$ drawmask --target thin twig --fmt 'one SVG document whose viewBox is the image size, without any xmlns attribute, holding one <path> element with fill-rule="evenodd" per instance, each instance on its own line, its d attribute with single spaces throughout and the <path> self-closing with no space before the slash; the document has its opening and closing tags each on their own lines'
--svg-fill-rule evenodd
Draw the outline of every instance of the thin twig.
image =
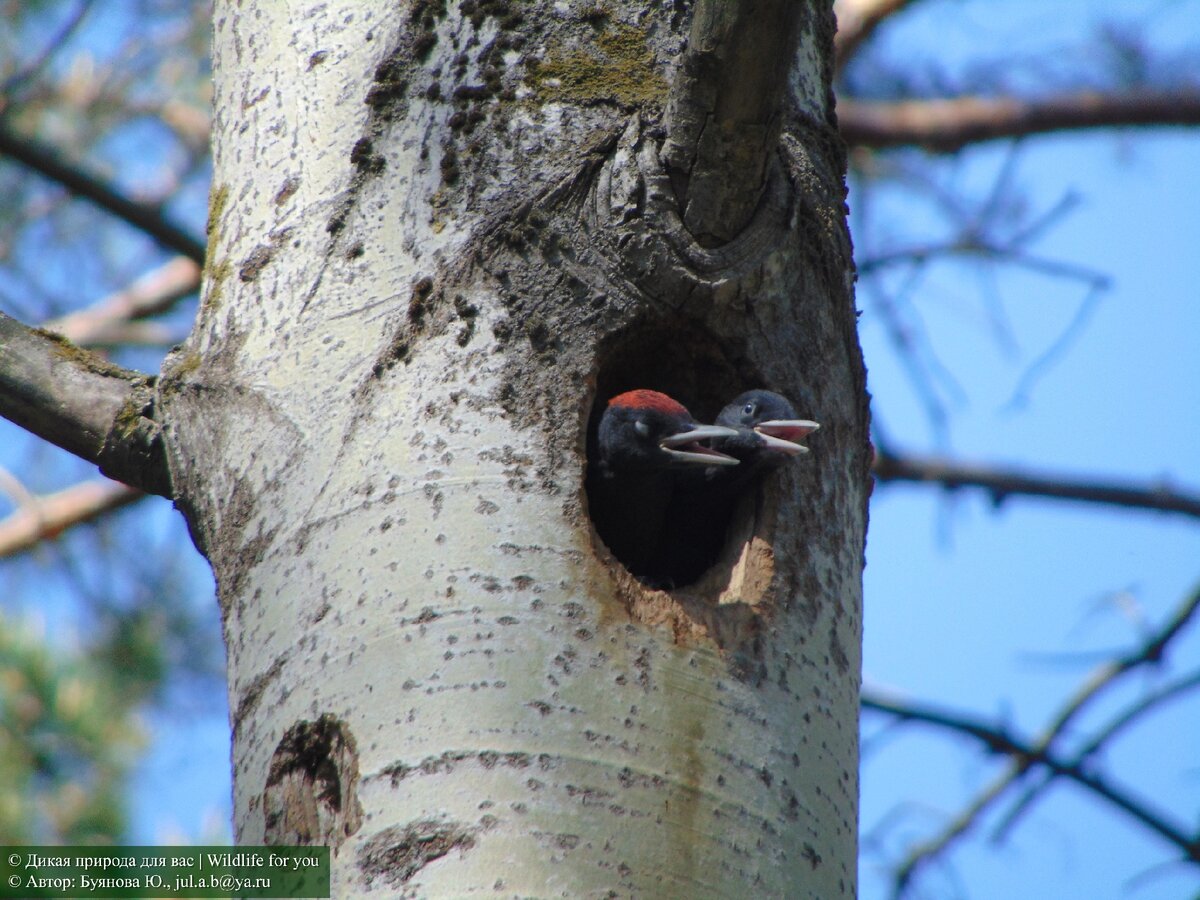
<svg viewBox="0 0 1200 900">
<path fill-rule="evenodd" d="M 1167 91 L 1137 90 L 1120 93 L 1082 91 L 1038 99 L 975 96 L 895 102 L 867 102 L 844 97 L 838 101 L 838 126 L 847 145 L 877 148 L 913 145 L 944 153 L 956 152 L 969 144 L 1059 131 L 1122 127 L 1194 126 L 1200 124 L 1200 88 L 1183 88 Z"/>
<path fill-rule="evenodd" d="M 75 9 L 55 34 L 51 36 L 39 53 L 25 64 L 22 68 L 8 77 L 0 86 L 0 107 L 11 101 L 24 85 L 41 73 L 53 56 L 73 34 L 93 5 L 93 0 L 83 0 Z"/>
<path fill-rule="evenodd" d="M 911 295 L 925 274 L 924 265 L 916 264 L 894 296 L 881 282 L 875 281 L 864 284 L 872 298 L 872 308 L 878 313 L 880 321 L 923 406 L 935 439 L 942 445 L 948 440 L 949 413 L 938 390 L 937 375 L 943 375 L 943 386 L 958 389 L 957 385 L 933 353 L 919 316 L 915 313 L 907 317 L 902 314 L 907 297 Z"/>
<path fill-rule="evenodd" d="M 120 342 L 121 332 L 128 338 L 127 326 L 133 321 L 165 311 L 174 303 L 197 290 L 200 282 L 200 268 L 188 257 L 176 257 L 167 263 L 142 276 L 127 287 L 105 297 L 90 307 L 44 323 L 42 327 L 60 334 L 79 346 L 112 345 Z"/>
<path fill-rule="evenodd" d="M 1098 731 L 1081 747 L 1073 755 L 1074 763 L 1083 764 L 1120 732 L 1161 705 L 1200 688 L 1200 671 L 1196 671 L 1138 699 L 1114 718 L 1103 728 Z M 1002 841 L 1024 813 L 1041 795 L 1054 778 L 1053 773 L 1046 773 L 1028 788 L 992 831 L 992 840 Z"/>
<path fill-rule="evenodd" d="M 913 0 L 837 0 L 835 7 L 838 29 L 835 39 L 835 73 L 840 72 L 859 49 L 886 19 L 905 8 Z"/>
<path fill-rule="evenodd" d="M 159 209 L 132 200 L 108 183 L 77 166 L 64 163 L 55 149 L 14 132 L 0 119 L 0 152 L 62 186 L 71 193 L 87 200 L 138 229 L 165 247 L 182 254 L 202 266 L 206 250 L 203 244 L 182 228 L 167 219 Z"/>
<path fill-rule="evenodd" d="M 1020 468 L 968 463 L 940 457 L 903 454 L 890 449 L 885 452 L 877 452 L 873 467 L 874 476 L 881 482 L 903 481 L 936 484 L 947 490 L 978 488 L 989 494 L 993 503 L 998 506 L 1012 496 L 1036 496 L 1179 514 L 1200 519 L 1200 495 L 1171 487 L 1168 483 L 1144 484 L 1083 480 L 1073 476 L 1031 472 Z"/>
<path fill-rule="evenodd" d="M 900 888 L 909 883 L 916 873 L 974 827 L 984 812 L 1037 765 L 1045 766 L 1052 778 L 1065 777 L 1078 781 L 1075 775 L 1083 772 L 1095 748 L 1068 761 L 1051 754 L 1054 747 L 1072 721 L 1103 692 L 1124 675 L 1141 667 L 1159 663 L 1171 643 L 1195 616 L 1200 606 L 1200 588 L 1184 600 L 1162 627 L 1130 652 L 1101 666 L 1088 677 L 1072 699 L 1068 701 L 1035 741 L 1022 744 L 1020 753 L 1005 749 L 998 750 L 1014 757 L 1008 768 L 961 810 L 939 835 L 914 848 L 898 871 L 896 881 Z M 1003 727 L 938 712 L 938 720 L 917 716 L 902 716 L 895 710 L 909 707 L 864 694 L 864 707 L 892 713 L 903 719 L 917 719 L 949 727 L 948 722 L 957 720 L 963 727 L 959 729 L 980 739 L 999 734 L 1014 741 Z M 1143 808 L 1139 811 L 1125 809 L 1133 816 L 1161 833 L 1165 820 Z M 1200 840 L 1199 836 L 1185 840 L 1183 845 L 1189 859 L 1200 861 Z M 1123 805 L 1111 796 L 1105 797 L 1112 802 Z"/>
<path fill-rule="evenodd" d="M 88 481 L 37 499 L 23 505 L 0 522 L 0 558 L 14 555 L 29 549 L 43 541 L 53 539 L 72 526 L 94 520 L 100 516 L 136 501 L 148 495 L 118 482 L 108 481 Z"/>
<path fill-rule="evenodd" d="M 902 721 L 919 722 L 968 736 L 980 742 L 991 752 L 1011 757 L 1015 763 L 1023 767 L 1042 766 L 1057 776 L 1068 779 L 1120 810 L 1175 846 L 1191 861 L 1200 862 L 1200 839 L 1170 821 L 1164 813 L 1151 807 L 1148 802 L 1115 785 L 1108 779 L 1088 771 L 1082 764 L 1064 761 L 1047 749 L 1013 735 L 1005 726 L 966 715 L 922 705 L 895 701 L 864 692 L 861 703 L 864 709 L 888 714 Z M 915 855 L 897 872 L 896 883 L 900 892 L 909 883 L 919 867 L 927 863 L 931 857 L 924 853 Z"/>
</svg>

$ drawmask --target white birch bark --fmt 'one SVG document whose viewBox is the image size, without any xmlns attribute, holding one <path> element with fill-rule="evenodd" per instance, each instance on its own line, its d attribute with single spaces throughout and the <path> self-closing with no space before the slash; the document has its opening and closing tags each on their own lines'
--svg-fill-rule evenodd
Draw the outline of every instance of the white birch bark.
<svg viewBox="0 0 1200 900">
<path fill-rule="evenodd" d="M 742 237 L 710 251 L 689 242 L 658 164 L 656 127 L 688 22 L 684 4 L 582 3 L 216 2 L 214 183 L 205 297 L 193 334 L 170 360 L 161 387 L 174 488 L 216 573 L 228 651 L 237 842 L 316 843 L 334 846 L 334 894 L 829 898 L 854 895 L 861 576 L 866 487 L 865 396 L 854 328 L 841 184 L 843 161 L 831 126 L 828 84 L 831 18 L 824 3 L 809 9 L 767 197 Z M 631 580 L 591 533 L 583 488 L 585 429 L 595 398 L 637 374 L 686 391 L 710 414 L 751 379 L 793 395 L 824 425 L 810 455 L 745 507 L 725 560 L 699 584 L 668 593 Z"/>
</svg>

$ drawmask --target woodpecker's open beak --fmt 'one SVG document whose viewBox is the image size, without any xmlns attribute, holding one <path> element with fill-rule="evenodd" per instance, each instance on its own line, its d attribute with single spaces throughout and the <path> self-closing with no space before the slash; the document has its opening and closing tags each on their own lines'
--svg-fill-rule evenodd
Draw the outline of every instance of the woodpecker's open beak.
<svg viewBox="0 0 1200 900">
<path fill-rule="evenodd" d="M 769 420 L 756 425 L 754 430 L 760 437 L 765 448 L 791 455 L 799 455 L 810 452 L 808 448 L 798 442 L 818 429 L 820 424 L 809 420 Z"/>
<path fill-rule="evenodd" d="M 717 438 L 726 438 L 736 436 L 736 430 L 722 426 L 706 425 L 699 425 L 682 432 L 668 436 L 660 441 L 660 448 L 678 462 L 711 466 L 726 466 L 736 465 L 740 462 L 735 458 L 703 445 L 701 441 Z"/>
</svg>

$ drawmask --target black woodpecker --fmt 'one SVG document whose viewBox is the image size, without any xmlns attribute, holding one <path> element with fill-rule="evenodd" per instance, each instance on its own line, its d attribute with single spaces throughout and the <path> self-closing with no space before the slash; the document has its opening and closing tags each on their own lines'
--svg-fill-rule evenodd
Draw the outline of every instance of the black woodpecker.
<svg viewBox="0 0 1200 900">
<path fill-rule="evenodd" d="M 726 406 L 714 421 L 716 425 L 732 429 L 734 435 L 712 439 L 713 447 L 738 460 L 741 464 L 735 468 L 710 466 L 701 473 L 688 473 L 680 478 L 666 518 L 674 525 L 665 534 L 661 556 L 672 581 L 678 584 L 688 584 L 698 579 L 717 560 L 726 541 L 728 527 L 738 506 L 744 498 L 756 496 L 759 483 L 766 474 L 788 460 L 810 452 L 798 442 L 819 428 L 816 422 L 798 418 L 790 402 L 780 394 L 764 390 L 753 390 L 741 394 Z"/>
<path fill-rule="evenodd" d="M 667 511 L 682 479 L 704 478 L 705 471 L 738 466 L 738 459 L 707 445 L 703 442 L 735 439 L 739 433 L 735 427 L 698 424 L 682 404 L 663 393 L 650 390 L 633 390 L 611 398 L 598 426 L 594 457 L 590 462 L 587 485 L 591 518 L 601 539 L 633 575 L 654 586 L 673 581 L 663 554 L 667 542 Z"/>
</svg>

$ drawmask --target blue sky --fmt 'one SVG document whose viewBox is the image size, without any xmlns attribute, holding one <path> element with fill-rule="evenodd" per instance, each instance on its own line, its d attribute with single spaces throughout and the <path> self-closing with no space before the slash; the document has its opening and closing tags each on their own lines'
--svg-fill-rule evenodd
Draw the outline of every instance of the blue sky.
<svg viewBox="0 0 1200 900">
<path fill-rule="evenodd" d="M 1012 399 L 1030 365 L 1061 335 L 1088 294 L 1081 284 L 1002 267 L 986 285 L 967 267 L 937 266 L 914 293 L 914 320 L 957 386 L 942 391 L 950 412 L 947 436 L 939 439 L 865 292 L 859 301 L 870 388 L 890 440 L 903 450 L 950 451 L 963 457 L 1092 477 L 1167 481 L 1200 490 L 1200 140 L 1194 131 L 1062 135 L 1026 141 L 1016 158 L 1011 193 L 1045 211 L 1069 193 L 1079 201 L 1033 248 L 1039 256 L 1096 270 L 1112 279 L 1066 350 L 1038 378 L 1022 404 Z M 1135 643 L 1200 583 L 1200 529 L 1182 518 L 1015 497 L 998 510 L 979 493 L 944 496 L 921 487 L 883 486 L 874 495 L 867 556 L 864 677 L 867 685 L 978 715 L 1032 735 L 1052 716 L 1102 659 Z M 1164 864 L 1171 852 L 1159 839 L 1070 786 L 1054 786 L 998 848 L 980 837 L 965 841 L 924 883 L 928 897 L 1020 898 L 1192 897 L 1200 888 L 1197 872 Z M 1001 764 L 941 735 L 906 727 L 872 739 L 863 762 L 863 833 L 883 838 L 892 860 L 904 843 L 929 837 L 997 772 Z M 1100 759 L 1104 773 L 1189 827 L 1200 807 L 1200 699 L 1166 706 L 1114 743 Z M 897 50 L 917 44 L 941 59 L 974 59 L 981 40 L 1019 54 L 1079 39 L 1079 4 L 1010 3 L 990 33 L 977 12 L 972 26 L 940 27 L 946 4 L 930 3 L 905 26 L 882 36 Z M 1200 659 L 1200 638 L 1195 627 L 1182 636 L 1162 672 L 1135 677 L 1081 722 L 1081 730 Z M 1199 4 L 1156 4 L 1149 31 L 1171 52 L 1196 44 Z M 1009 152 L 997 145 L 964 155 L 950 182 L 985 195 Z M 893 197 L 883 217 L 927 236 L 939 224 L 908 197 Z M 861 866 L 863 898 L 886 897 L 886 875 L 869 854 Z M 1095 20 L 1129 10 L 1110 3 L 1087 4 Z M 1001 310 L 1012 341 L 997 341 L 992 323 Z M 865 735 L 877 735 L 883 719 L 868 717 Z"/>
<path fill-rule="evenodd" d="M 953 451 L 962 457 L 1105 478 L 1166 479 L 1195 490 L 1200 486 L 1200 256 L 1195 249 L 1200 230 L 1200 143 L 1194 134 L 1164 132 L 1125 140 L 1087 135 L 1040 140 L 1025 153 L 1020 181 L 1029 195 L 1052 197 L 1070 188 L 1084 200 L 1037 248 L 1046 256 L 1102 269 L 1113 281 L 1068 351 L 1036 384 L 1026 404 L 1014 409 L 1009 399 L 1024 370 L 1080 301 L 1080 286 L 1020 276 L 999 279 L 1004 303 L 1023 348 L 1018 357 L 1006 356 L 956 301 L 973 289 L 960 272 L 948 271 L 917 301 L 934 347 L 964 389 L 949 426 Z M 1129 601 L 1154 626 L 1200 581 L 1200 529 L 1179 517 L 1017 498 L 996 509 L 979 493 L 945 497 L 923 488 L 885 486 L 875 494 L 866 556 L 865 683 L 1007 722 L 1029 734 L 1047 720 L 1106 652 L 1134 645 L 1142 631 L 1118 599 Z M 1058 788 L 1027 818 L 1000 853 L 974 844 L 951 859 L 971 898 L 1182 896 L 1200 887 L 1196 873 L 1162 874 L 1138 890 L 1121 881 L 1166 859 L 1162 844 L 1069 788 Z M 864 765 L 863 824 L 866 830 L 906 800 L 923 804 L 909 833 L 925 834 L 983 785 L 996 766 L 946 740 L 912 729 L 869 756 Z M 1114 745 L 1103 758 L 1114 778 L 1151 797 L 1186 824 L 1200 807 L 1200 703 L 1194 698 L 1154 717 Z M 879 327 L 864 316 L 862 335 L 876 405 L 885 413 L 891 440 L 910 449 L 940 449 L 929 437 L 925 414 Z M 1200 641 L 1192 630 L 1177 647 L 1173 672 L 1200 659 Z M 863 867 L 864 897 L 884 896 L 869 863 Z M 932 896 L 952 896 L 947 876 Z M 1135 677 L 1129 687 L 1146 688 L 1154 682 Z"/>
<path fill-rule="evenodd" d="M 861 290 L 862 336 L 877 413 L 898 449 L 933 452 L 1102 478 L 1169 479 L 1196 492 L 1200 486 L 1200 134 L 1165 130 L 1114 135 L 1086 134 L 1031 139 L 1015 157 L 1008 197 L 1045 211 L 1070 194 L 1078 203 L 1031 248 L 1038 256 L 1096 270 L 1112 279 L 1066 350 L 1042 372 L 1020 404 L 1012 399 L 1033 364 L 1063 334 L 1088 296 L 1086 286 L 1001 265 L 982 281 L 977 267 L 939 264 L 925 274 L 906 313 L 930 352 L 953 377 L 938 385 L 950 417 L 944 432 L 937 431 L 885 333 L 870 291 Z M 1036 731 L 1103 657 L 1136 642 L 1146 621 L 1156 626 L 1200 579 L 1200 528 L 1177 517 L 1014 497 L 998 510 L 976 492 L 947 497 L 925 487 L 887 485 L 875 491 L 867 556 L 864 679 L 869 686 L 1006 722 L 1025 734 Z M 923 883 L 928 896 L 1011 899 L 1193 896 L 1200 888 L 1197 873 L 1163 866 L 1170 852 L 1159 840 L 1070 787 L 1055 786 L 999 848 L 971 838 Z M 1012 57 L 1041 63 L 1017 67 L 1052 82 L 1081 40 L 1081 23 L 1120 19 L 1131 6 L 1117 2 L 995 3 L 928 0 L 879 36 L 884 52 L 904 63 L 935 58 L 944 70 Z M 881 719 L 868 719 L 862 810 L 863 833 L 882 840 L 884 856 L 863 855 L 862 897 L 885 897 L 887 884 L 878 866 L 907 842 L 929 835 L 985 783 L 1000 764 L 951 738 L 912 727 L 880 734 Z M 133 841 L 214 840 L 229 837 L 229 746 L 224 697 L 182 702 L 148 719 L 156 743 L 135 777 Z M 1115 743 L 1103 757 L 1104 770 L 1187 825 L 1200 809 L 1200 699 L 1167 707 Z M 938 235 L 943 223 L 909 191 L 874 194 L 868 222 L 859 196 L 851 195 L 856 245 L 865 252 L 877 235 L 913 242 Z M 1137 6 L 1147 37 L 1166 57 L 1196 50 L 1200 3 L 1165 0 Z M 1009 154 L 999 144 L 966 154 L 939 177 L 968 196 L 987 196 Z M 199 556 L 187 550 L 181 585 L 215 621 L 211 577 Z M 150 526 L 163 546 L 188 543 L 182 520 L 165 501 L 150 501 Z M 1161 678 L 1200 661 L 1200 637 L 1194 628 L 1180 641 Z M 1158 682 L 1138 675 L 1114 698 L 1124 704 Z M 10 586 L 36 576 L 7 569 Z"/>
</svg>

